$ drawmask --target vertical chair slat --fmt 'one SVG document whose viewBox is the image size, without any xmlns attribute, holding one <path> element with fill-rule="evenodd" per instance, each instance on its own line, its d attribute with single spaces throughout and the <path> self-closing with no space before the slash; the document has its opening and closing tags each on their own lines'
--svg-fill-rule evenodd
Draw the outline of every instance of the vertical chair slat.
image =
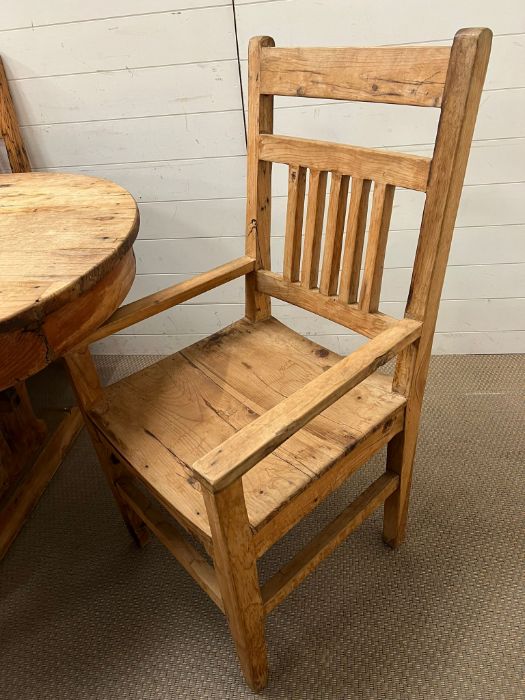
<svg viewBox="0 0 525 700">
<path fill-rule="evenodd" d="M 348 194 L 349 176 L 334 172 L 332 173 L 329 204 L 325 240 L 324 255 L 319 288 L 321 293 L 327 295 L 334 295 L 337 290 L 341 254 L 346 202 Z"/>
<path fill-rule="evenodd" d="M 375 182 L 374 189 L 371 218 L 363 279 L 359 302 L 360 310 L 367 312 L 374 312 L 378 310 L 385 254 L 395 189 L 394 185 L 386 185 Z"/>
<path fill-rule="evenodd" d="M 352 183 L 342 266 L 339 291 L 339 300 L 345 303 L 355 303 L 357 299 L 365 234 L 369 194 L 372 181 L 353 177 Z"/>
<path fill-rule="evenodd" d="M 309 180 L 309 188 L 304 241 L 304 250 L 301 271 L 301 286 L 311 289 L 317 286 L 318 280 L 321 244 L 324 217 L 327 177 L 327 171 L 311 170 Z"/>
<path fill-rule="evenodd" d="M 301 245 L 306 176 L 306 171 L 305 167 L 289 165 L 288 193 L 283 272 L 284 278 L 294 282 L 299 280 L 299 275 L 301 252 Z"/>
</svg>

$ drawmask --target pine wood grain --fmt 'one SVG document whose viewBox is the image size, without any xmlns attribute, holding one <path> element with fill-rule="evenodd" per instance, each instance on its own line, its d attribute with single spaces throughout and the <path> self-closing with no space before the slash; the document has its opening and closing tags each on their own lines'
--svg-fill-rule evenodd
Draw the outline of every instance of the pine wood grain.
<svg viewBox="0 0 525 700">
<path fill-rule="evenodd" d="M 109 319 L 92 333 L 82 338 L 82 344 L 90 344 L 181 303 L 234 279 L 247 274 L 255 269 L 255 260 L 244 256 L 193 277 L 188 280 L 159 291 L 135 301 L 120 307 Z"/>
<path fill-rule="evenodd" d="M 285 280 L 278 274 L 260 269 L 256 276 L 258 288 L 272 296 L 300 307 L 328 319 L 368 337 L 372 337 L 395 324 L 398 320 L 380 312 L 369 313 L 361 310 L 358 305 L 343 304 L 336 296 L 324 296 L 318 289 L 306 290 L 296 283 L 291 283 Z"/>
<path fill-rule="evenodd" d="M 334 171 L 346 175 L 421 191 L 426 191 L 431 158 L 391 151 L 366 148 L 350 145 L 279 135 L 262 135 L 257 139 L 259 158 L 263 161 L 298 165 L 318 170 Z"/>
<path fill-rule="evenodd" d="M 343 259 L 339 288 L 339 300 L 344 303 L 353 303 L 357 302 L 358 291 L 367 217 L 368 203 L 371 181 L 353 177 L 349 207 Z"/>
<path fill-rule="evenodd" d="M 275 49 L 271 37 L 256 37 L 250 41 L 246 257 L 200 281 L 133 304 L 117 314 L 106 330 L 157 311 L 221 279 L 246 272 L 246 319 L 101 391 L 79 376 L 78 383 L 92 431 L 107 455 L 115 455 L 115 470 L 131 472 L 213 555 L 216 579 L 244 675 L 252 689 L 259 691 L 266 684 L 268 672 L 263 617 L 299 584 L 361 521 L 384 501 L 384 539 L 394 547 L 403 541 L 419 418 L 440 292 L 471 139 L 490 48 L 491 31 L 470 29 L 458 31 L 451 50 L 443 47 L 390 47 L 378 49 Z M 273 94 L 360 100 L 443 107 L 433 159 L 273 135 Z M 386 443 L 388 469 L 366 491 L 265 585 L 261 596 L 255 560 Z M 378 312 L 385 251 L 395 185 L 428 193 L 405 318 L 399 321 Z M 270 296 L 287 301 L 373 338 L 344 359 L 291 331 L 270 317 Z M 288 211 L 283 276 L 270 271 L 271 162 L 287 163 L 290 172 Z M 128 494 L 125 505 L 144 517 L 177 555 L 181 547 L 141 502 L 142 496 Z M 317 290 L 327 172 L 332 179 L 323 266 Z M 373 180 L 374 193 L 363 280 L 359 280 L 369 192 Z M 348 179 L 354 180 L 347 223 L 342 276 L 337 293 Z M 306 168 L 311 170 L 301 270 L 301 237 Z M 400 355 L 393 378 L 378 374 L 375 370 L 394 355 Z"/>
<path fill-rule="evenodd" d="M 261 94 L 260 87 L 260 58 L 262 49 L 267 46 L 274 46 L 273 38 L 261 36 L 250 39 L 248 51 L 248 108 L 246 231 L 245 254 L 256 261 L 256 269 L 270 269 L 271 188 L 272 168 L 271 163 L 261 160 L 259 154 L 259 135 L 273 133 L 273 97 Z M 270 298 L 259 291 L 256 286 L 254 272 L 246 277 L 245 297 L 246 301 L 246 316 L 252 320 L 267 318 L 271 312 Z"/>
<path fill-rule="evenodd" d="M 310 382 L 276 406 L 192 464 L 196 477 L 208 488 L 217 491 L 226 487 L 249 470 L 254 465 L 326 408 L 332 404 L 419 336 L 421 324 L 405 319 L 394 326 L 380 334 L 366 344 Z"/>
<path fill-rule="evenodd" d="M 429 180 L 429 186 L 414 265 L 406 315 L 424 321 L 416 355 L 406 352 L 401 355 L 396 372 L 395 384 L 409 389 L 407 404 L 405 429 L 390 443 L 387 458 L 387 468 L 400 476 L 399 488 L 385 503 L 383 533 L 384 540 L 394 548 L 404 542 L 408 515 L 408 505 L 421 411 L 442 287 L 477 114 L 491 49 L 492 32 L 485 28 L 461 29 L 455 36 L 452 48 L 443 104 Z"/>
<path fill-rule="evenodd" d="M 310 170 L 308 199 L 304 239 L 304 249 L 301 267 L 301 285 L 308 289 L 317 287 L 324 216 L 327 179 L 327 171 Z"/>
<path fill-rule="evenodd" d="M 103 400 L 91 409 L 90 415 L 105 439 L 178 521 L 209 547 L 210 533 L 204 510 L 201 491 L 192 471 L 193 462 L 264 413 L 338 362 L 342 358 L 303 338 L 273 319 L 255 324 L 241 321 L 222 332 L 105 389 Z M 346 395 L 251 470 L 243 479 L 250 526 L 257 530 L 269 523 L 282 508 L 361 444 L 389 417 L 395 418 L 404 405 L 405 398 L 391 392 L 391 378 L 375 374 Z M 248 357 L 257 353 L 259 360 L 257 366 L 246 367 Z M 294 373 L 286 372 L 291 356 L 294 360 Z M 373 439 L 378 450 L 380 435 Z"/>
<path fill-rule="evenodd" d="M 437 107 L 441 104 L 450 52 L 450 48 L 441 46 L 417 47 L 392 46 L 372 48 L 266 48 L 262 50 L 261 65 L 261 92 L 268 94 L 364 101 Z"/>
<path fill-rule="evenodd" d="M 371 217 L 364 270 L 359 299 L 359 308 L 365 312 L 376 312 L 379 306 L 381 286 L 390 220 L 392 211 L 395 188 L 392 186 L 375 183 L 374 190 Z"/>
<path fill-rule="evenodd" d="M 306 169 L 299 166 L 289 166 L 288 192 L 285 237 L 283 269 L 283 274 L 284 278 L 294 282 L 299 280 L 299 273 L 301 257 L 301 251 L 303 220 L 304 202 L 306 179 Z"/>
<path fill-rule="evenodd" d="M 0 174 L 0 249 L 2 253 L 0 264 L 0 332 L 19 328 L 44 316 L 86 292 L 104 277 L 130 249 L 137 234 L 139 221 L 137 208 L 132 196 L 116 184 L 98 178 L 76 175 L 48 173 Z M 61 245 L 62 234 L 66 238 L 75 236 L 75 244 Z M 10 303 L 4 308 L 4 300 L 9 301 L 14 294 L 16 305 Z M 53 231 L 61 233 L 53 236 L 48 233 Z M 40 236 L 46 230 L 48 235 Z"/>
<path fill-rule="evenodd" d="M 257 692 L 264 688 L 268 679 L 268 665 L 264 626 L 264 612 L 258 578 L 255 548 L 248 520 L 241 481 L 237 481 L 222 492 L 214 494 L 204 490 L 204 497 L 214 543 L 214 563 L 226 615 L 244 676 L 250 687 Z"/>
<path fill-rule="evenodd" d="M 330 195 L 325 236 L 323 260 L 319 289 L 321 294 L 330 296 L 336 294 L 338 285 L 345 215 L 349 183 L 349 177 L 336 173 L 332 173 Z"/>
<path fill-rule="evenodd" d="M 391 472 L 382 475 L 374 482 L 353 502 L 348 506 L 330 523 L 319 533 L 266 583 L 262 590 L 265 613 L 269 613 L 293 591 L 319 564 L 323 560 L 332 553 L 334 549 L 392 494 L 398 486 L 399 477 Z"/>
</svg>

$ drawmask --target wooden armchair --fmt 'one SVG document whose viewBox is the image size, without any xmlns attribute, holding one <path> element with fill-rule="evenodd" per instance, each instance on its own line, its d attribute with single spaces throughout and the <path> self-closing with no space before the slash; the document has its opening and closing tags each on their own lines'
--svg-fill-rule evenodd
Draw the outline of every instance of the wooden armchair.
<svg viewBox="0 0 525 700">
<path fill-rule="evenodd" d="M 227 616 L 245 678 L 256 691 L 268 683 L 264 619 L 337 545 L 378 507 L 384 504 L 384 540 L 394 548 L 403 541 L 419 419 L 439 299 L 491 42 L 489 29 L 464 29 L 456 34 L 452 47 L 320 48 L 275 48 L 271 37 L 254 37 L 249 46 L 249 126 L 246 255 L 188 281 L 122 307 L 89 340 L 94 341 L 238 277 L 246 275 L 246 317 L 227 328 L 103 390 L 87 348 L 68 355 L 67 362 L 90 433 L 124 519 L 137 540 L 144 543 L 148 530 L 155 533 Z M 273 95 L 292 95 L 439 107 L 441 112 L 433 158 L 273 135 Z M 405 318 L 399 321 L 378 311 L 387 235 L 396 185 L 427 193 Z M 260 587 L 256 560 L 385 444 L 388 448 L 385 472 L 270 580 Z M 371 340 L 344 359 L 297 334 L 271 316 L 270 297 L 284 300 L 352 329 Z M 289 164 L 288 196 L 283 273 L 270 272 L 271 163 Z M 360 281 L 369 193 L 374 182 L 364 270 Z M 187 541 L 173 520 L 201 542 L 213 564 Z M 398 358 L 393 377 L 374 372 L 396 354 Z M 320 256 L 328 173 L 330 184 L 322 260 Z M 307 172 L 309 185 L 305 217 L 304 206 Z"/>
</svg>

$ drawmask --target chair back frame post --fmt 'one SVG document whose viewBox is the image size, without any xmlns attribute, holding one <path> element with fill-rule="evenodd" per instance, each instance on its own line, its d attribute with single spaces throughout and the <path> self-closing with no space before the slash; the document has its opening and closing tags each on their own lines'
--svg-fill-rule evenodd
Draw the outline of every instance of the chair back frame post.
<svg viewBox="0 0 525 700">
<path fill-rule="evenodd" d="M 9 90 L 7 78 L 1 57 L 0 57 L 0 133 L 4 141 L 12 173 L 18 173 L 31 172 L 31 165 L 22 138 L 11 95 Z"/>
<path fill-rule="evenodd" d="M 405 317 L 423 321 L 422 333 L 418 342 L 401 353 L 398 359 L 393 381 L 394 388 L 407 396 L 404 430 L 389 443 L 387 453 L 387 469 L 400 475 L 399 489 L 385 502 L 383 535 L 385 542 L 396 548 L 405 539 L 409 497 L 421 411 L 441 293 L 475 124 L 490 53 L 492 34 L 489 29 L 464 29 L 457 33 L 452 47 L 434 153 L 432 161 L 425 205 Z"/>
<path fill-rule="evenodd" d="M 259 134 L 271 134 L 273 130 L 273 95 L 262 94 L 260 88 L 260 74 L 261 52 L 264 47 L 274 47 L 274 41 L 269 37 L 253 37 L 249 43 L 248 56 L 249 60 L 248 77 L 249 84 L 248 115 L 246 237 L 246 255 L 256 260 L 256 269 L 270 269 L 271 187 L 272 163 L 259 159 Z M 262 320 L 269 317 L 271 313 L 270 295 L 261 292 L 257 287 L 255 271 L 246 275 L 245 308 L 246 317 L 253 321 Z"/>
</svg>

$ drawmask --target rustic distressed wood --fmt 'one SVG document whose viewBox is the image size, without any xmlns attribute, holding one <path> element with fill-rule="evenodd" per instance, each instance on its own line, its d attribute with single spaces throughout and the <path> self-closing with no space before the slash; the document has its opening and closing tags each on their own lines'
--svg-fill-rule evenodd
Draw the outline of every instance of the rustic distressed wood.
<svg viewBox="0 0 525 700">
<path fill-rule="evenodd" d="M 66 352 L 108 318 L 127 294 L 134 278 L 135 264 L 131 247 L 138 230 L 138 213 L 134 200 L 125 190 L 108 181 L 84 176 L 41 173 L 0 175 L 0 293 L 0 389 L 35 373 Z"/>
<path fill-rule="evenodd" d="M 368 208 L 368 203 L 371 181 L 353 177 L 349 206 L 343 260 L 339 288 L 339 300 L 344 303 L 357 303 L 360 275 Z"/>
<path fill-rule="evenodd" d="M 237 481 L 220 493 L 211 493 L 204 489 L 204 497 L 214 545 L 214 562 L 225 611 L 243 672 L 247 682 L 254 691 L 258 692 L 266 686 L 268 678 L 268 666 L 264 626 L 264 612 L 258 577 L 254 544 L 248 520 L 241 481 Z"/>
<path fill-rule="evenodd" d="M 192 465 L 196 477 L 209 488 L 218 491 L 228 486 L 312 419 L 362 381 L 401 350 L 419 337 L 420 324 L 405 318 L 396 325 L 380 334 L 350 355 L 307 384 L 292 395 L 226 440 Z"/>
<path fill-rule="evenodd" d="M 6 389 L 0 393 L 0 496 L 11 486 L 16 482 L 28 459 L 43 443 L 47 431 L 45 423 L 35 415 L 28 393 L 25 382 L 19 382 L 14 386 Z"/>
<path fill-rule="evenodd" d="M 88 291 L 107 275 L 130 249 L 138 231 L 139 219 L 136 204 L 130 194 L 116 184 L 98 178 L 76 175 L 50 173 L 0 174 L 0 249 L 2 253 L 0 261 L 0 333 L 43 320 L 47 315 Z"/>
<path fill-rule="evenodd" d="M 45 424 L 35 416 L 21 375 L 15 374 L 16 387 L 5 386 L 0 393 L 0 498 L 4 495 L 5 505 L 0 507 L 0 516 L 3 520 L 4 546 L 0 548 L 0 559 L 5 552 L 8 545 L 16 535 L 30 511 L 34 499 L 30 495 L 33 491 L 37 494 L 42 491 L 38 483 L 40 475 L 32 468 L 31 475 L 34 483 L 29 483 L 29 474 L 25 474 L 22 480 L 28 491 L 28 500 L 24 499 L 17 484 L 35 451 L 43 444 L 47 430 Z M 0 138 L 3 140 L 12 172 L 29 172 L 31 168 L 22 138 L 2 61 L 0 57 Z M 11 376 L 9 384 L 14 381 Z"/>
<path fill-rule="evenodd" d="M 256 260 L 256 269 L 270 269 L 271 187 L 272 168 L 271 163 L 261 160 L 259 156 L 259 135 L 273 132 L 273 97 L 261 94 L 260 87 L 260 58 L 263 47 L 275 45 L 271 37 L 253 37 L 250 41 L 248 51 L 248 110 L 246 234 L 245 252 L 247 256 Z M 254 321 L 269 317 L 271 310 L 270 297 L 257 289 L 254 273 L 246 275 L 246 316 Z"/>
<path fill-rule="evenodd" d="M 10 166 L 13 173 L 22 173 L 31 171 L 31 166 L 21 134 L 8 84 L 2 59 L 0 57 L 0 135 L 4 142 L 7 153 Z"/>
<path fill-rule="evenodd" d="M 47 485 L 51 480 L 82 426 L 82 418 L 79 410 L 74 406 L 64 417 L 56 429 L 49 438 L 35 460 L 25 471 L 23 476 L 14 489 L 9 491 L 4 499 L 0 501 L 0 559 L 2 559 L 39 500 Z"/>
<path fill-rule="evenodd" d="M 395 324 L 398 320 L 380 312 L 370 313 L 362 311 L 357 305 L 344 304 L 336 297 L 328 297 L 322 294 L 317 290 L 307 290 L 295 283 L 291 283 L 285 280 L 277 274 L 269 271 L 259 270 L 257 274 L 257 284 L 259 288 L 274 297 L 293 304 L 328 319 L 368 337 L 372 337 Z"/>
<path fill-rule="evenodd" d="M 283 273 L 284 278 L 294 282 L 299 280 L 299 274 L 301 255 L 302 232 L 303 222 L 304 203 L 306 180 L 306 169 L 299 166 L 290 166 L 289 170 L 285 241 L 284 250 Z"/>
<path fill-rule="evenodd" d="M 318 170 L 334 171 L 354 177 L 373 180 L 385 184 L 391 184 L 420 191 L 426 191 L 431 159 L 426 157 L 384 150 L 379 150 L 355 146 L 280 135 L 261 135 L 258 140 L 259 158 L 263 161 L 289 164 L 291 163 Z"/>
<path fill-rule="evenodd" d="M 107 448 L 100 438 L 88 417 L 88 412 L 92 405 L 102 398 L 103 392 L 94 363 L 88 348 L 79 351 L 66 355 L 65 360 L 71 381 L 75 391 L 77 401 L 100 462 L 121 513 L 130 533 L 138 544 L 144 545 L 148 538 L 148 534 L 144 524 L 129 506 L 117 488 L 117 480 L 126 475 L 117 453 Z"/>
<path fill-rule="evenodd" d="M 392 46 L 368 48 L 283 48 L 263 49 L 261 59 L 261 92 L 266 94 L 390 103 L 437 107 L 441 105 L 450 51 L 449 47 L 433 46 L 426 47 Z"/>
<path fill-rule="evenodd" d="M 259 557 L 263 555 L 267 550 L 340 486 L 355 472 L 360 468 L 375 454 L 392 440 L 392 438 L 402 430 L 404 422 L 403 404 L 398 411 L 391 414 L 389 422 L 377 427 L 358 440 L 348 456 L 335 463 L 333 467 L 325 471 L 309 488 L 299 493 L 293 500 L 289 501 L 264 525 L 255 533 L 255 545 Z"/>
<path fill-rule="evenodd" d="M 139 489 L 130 478 L 123 477 L 116 482 L 117 489 L 128 505 L 176 558 L 183 567 L 210 597 L 217 606 L 224 612 L 223 604 L 215 570 L 197 550 L 184 539 L 173 524 L 163 514 L 160 508 Z"/>
<path fill-rule="evenodd" d="M 387 455 L 387 468 L 400 476 L 400 486 L 385 503 L 383 537 L 393 547 L 399 546 L 405 539 L 409 497 L 421 410 L 441 292 L 479 104 L 491 49 L 492 31 L 483 29 L 462 29 L 456 34 L 452 48 L 443 104 L 429 180 L 429 186 L 416 254 L 406 315 L 424 321 L 416 355 L 404 352 L 398 363 L 395 378 L 409 388 L 405 428 L 392 442 Z"/>
<path fill-rule="evenodd" d="M 102 390 L 85 353 L 70 354 L 68 360 L 97 449 L 118 498 L 140 520 L 130 528 L 150 527 L 226 613 L 245 678 L 255 691 L 265 687 L 268 672 L 263 619 L 351 532 L 381 504 L 385 505 L 383 536 L 394 547 L 403 540 L 420 410 L 436 314 L 452 231 L 490 45 L 489 30 L 461 30 L 452 47 L 391 47 L 384 49 L 275 49 L 270 37 L 253 38 L 249 50 L 249 104 L 246 256 L 187 282 L 125 306 L 88 339 L 103 337 L 241 274 L 246 274 L 246 318 Z M 443 106 L 434 159 L 273 135 L 273 93 Z M 405 318 L 400 321 L 378 312 L 382 274 L 395 185 L 428 193 Z M 261 589 L 255 563 L 260 556 L 385 445 L 387 457 L 386 471 Z M 301 336 L 269 316 L 272 295 L 372 338 L 344 359 Z M 290 166 L 283 274 L 270 271 L 270 193 L 272 161 Z M 213 559 L 214 573 L 144 496 L 144 486 L 184 528 L 201 541 Z M 320 281 L 320 254 L 328 173 L 331 187 Z M 364 273 L 360 280 L 370 188 L 374 187 Z M 395 354 L 399 356 L 393 377 L 375 371 Z M 302 245 L 306 169 L 311 170 Z M 344 235 L 349 179 L 353 180 Z"/>
<path fill-rule="evenodd" d="M 83 337 L 82 344 L 90 344 L 181 303 L 234 279 L 245 275 L 254 270 L 256 260 L 243 256 L 202 274 L 194 276 L 190 279 L 154 293 L 120 307 L 108 320 L 90 334 Z"/>
<path fill-rule="evenodd" d="M 374 190 L 371 217 L 364 271 L 359 300 L 359 308 L 365 312 L 374 312 L 378 310 L 380 298 L 380 293 L 390 220 L 393 206 L 394 192 L 394 186 L 375 183 Z"/>
<path fill-rule="evenodd" d="M 382 475 L 372 484 L 353 502 L 348 506 L 283 567 L 263 586 L 262 593 L 265 612 L 269 613 L 292 592 L 303 579 L 309 574 L 352 532 L 392 494 L 398 486 L 399 477 L 391 472 Z"/>
<path fill-rule="evenodd" d="M 128 193 L 108 181 L 80 176 L 45 173 L 16 173 L 0 175 L 0 406 L 11 393 L 16 390 L 19 400 L 16 407 L 0 416 L 0 494 L 5 491 L 0 510 L 0 519 L 4 520 L 6 542 L 11 541 L 26 519 L 80 428 L 80 416 L 76 411 L 64 419 L 39 456 L 34 451 L 45 435 L 40 423 L 34 417 L 23 381 L 59 358 L 112 313 L 128 292 L 134 277 L 135 263 L 131 246 L 138 230 L 138 216 L 135 202 Z M 13 144 L 10 154 L 12 169 L 23 169 L 23 150 L 15 142 L 21 133 L 15 128 L 10 131 Z M 11 109 L 5 110 L 5 99 L 2 119 L 15 117 Z M 13 434 L 13 420 L 18 424 L 17 435 Z"/>
<path fill-rule="evenodd" d="M 319 289 L 321 294 L 328 295 L 336 294 L 338 284 L 344 224 L 349 183 L 349 177 L 338 173 L 332 173 L 331 185 L 324 248 L 323 262 Z"/>
<path fill-rule="evenodd" d="M 183 526 L 207 546 L 211 546 L 210 531 L 205 515 L 200 486 L 194 477 L 191 463 L 282 400 L 338 362 L 342 358 L 301 337 L 273 318 L 257 324 L 239 321 L 217 335 L 202 341 L 105 389 L 103 401 L 89 413 L 101 434 L 136 475 Z M 399 430 L 395 418 L 405 405 L 405 398 L 392 392 L 389 376 L 373 375 L 343 397 L 250 471 L 244 479 L 248 516 L 254 530 L 260 529 L 273 519 L 277 512 L 345 458 L 351 445 L 357 449 L 390 415 Z M 284 374 L 292 357 L 294 366 L 293 380 L 287 385 L 277 379 Z M 246 371 L 246 357 L 256 354 L 259 359 L 256 373 Z M 145 431 L 141 417 L 147 411 L 150 418 Z M 195 424 L 201 425 L 202 434 L 195 440 Z M 378 450 L 381 436 L 375 436 L 374 443 Z"/>
<path fill-rule="evenodd" d="M 327 178 L 327 171 L 310 170 L 309 187 L 304 239 L 304 249 L 301 268 L 301 284 L 308 289 L 317 287 L 323 226 Z"/>
</svg>

